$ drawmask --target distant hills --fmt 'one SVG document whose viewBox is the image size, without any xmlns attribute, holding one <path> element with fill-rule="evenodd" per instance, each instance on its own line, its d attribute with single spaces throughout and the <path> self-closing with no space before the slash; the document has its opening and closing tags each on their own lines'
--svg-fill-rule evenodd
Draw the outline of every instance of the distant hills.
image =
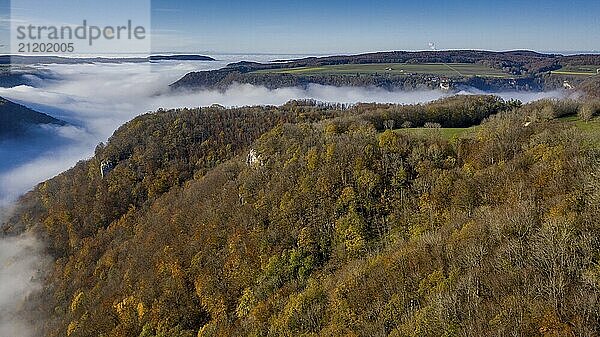
<svg viewBox="0 0 600 337">
<path fill-rule="evenodd" d="M 50 116 L 46 114 L 35 111 L 24 106 L 10 101 L 0 97 L 0 139 L 24 134 L 33 126 L 46 124 L 65 125 L 68 123 Z"/>
<path fill-rule="evenodd" d="M 180 61 L 215 61 L 215 59 L 211 57 L 200 55 L 152 55 L 147 58 L 150 61 L 177 60 Z"/>
<path fill-rule="evenodd" d="M 34 85 L 35 78 L 42 79 L 52 79 L 56 78 L 56 75 L 48 69 L 44 69 L 43 67 L 36 67 L 32 65 L 16 65 L 0 64 L 0 87 L 9 88 L 21 85 Z"/>
<path fill-rule="evenodd" d="M 160 55 L 151 55 L 147 57 L 135 58 L 112 58 L 98 57 L 90 58 L 72 57 L 50 56 L 33 56 L 11 55 L 0 55 L 0 87 L 8 88 L 23 85 L 32 85 L 32 77 L 27 75 L 33 75 L 38 78 L 50 78 L 54 76 L 49 70 L 34 66 L 36 65 L 61 64 L 81 64 L 102 63 L 106 64 L 129 63 L 150 63 L 164 61 L 216 61 L 212 57 L 192 54 Z"/>
<path fill-rule="evenodd" d="M 73 57 L 51 56 L 34 56 L 12 55 L 0 55 L 0 65 L 13 64 L 27 65 L 28 64 L 66 64 L 89 63 L 140 63 L 156 61 L 166 61 L 170 60 L 185 61 L 215 61 L 214 58 L 208 56 L 188 54 L 190 55 L 151 55 L 147 57 L 117 57 L 113 58 L 105 57 Z"/>
<path fill-rule="evenodd" d="M 223 69 L 188 73 L 170 86 L 174 89 L 222 89 L 234 83 L 244 83 L 276 88 L 316 84 L 340 86 L 374 86 L 392 90 L 399 89 L 439 88 L 441 79 L 452 81 L 455 87 L 468 86 L 484 90 L 542 90 L 562 87 L 565 77 L 577 84 L 586 78 L 554 74 L 552 72 L 563 68 L 600 65 L 600 55 L 587 54 L 577 55 L 544 54 L 531 51 L 514 51 L 498 52 L 471 50 L 454 50 L 450 51 L 422 51 L 418 52 L 398 51 L 369 53 L 356 55 L 345 55 L 321 57 L 311 57 L 286 61 L 276 60 L 270 63 L 243 62 L 231 63 Z M 452 64 L 471 64 L 494 69 L 503 73 L 503 78 L 481 75 L 464 75 L 458 71 L 450 76 L 443 74 L 425 71 L 401 74 L 388 71 L 384 67 L 380 72 L 366 73 L 340 74 L 329 70 L 333 67 L 341 65 L 372 65 L 375 64 L 413 65 L 424 64 L 436 64 L 445 65 L 452 69 Z M 307 69 L 316 71 L 307 73 Z"/>
</svg>

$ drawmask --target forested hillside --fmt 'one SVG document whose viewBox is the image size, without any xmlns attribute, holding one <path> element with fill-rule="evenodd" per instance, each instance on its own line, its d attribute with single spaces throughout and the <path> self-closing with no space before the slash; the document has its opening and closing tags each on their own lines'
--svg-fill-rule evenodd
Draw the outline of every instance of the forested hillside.
<svg viewBox="0 0 600 337">
<path fill-rule="evenodd" d="M 426 74 L 397 75 L 382 73 L 375 74 L 337 75 L 332 74 L 316 75 L 281 74 L 273 73 L 241 72 L 233 68 L 220 70 L 196 72 L 189 73 L 169 87 L 175 90 L 206 89 L 215 89 L 224 90 L 236 83 L 240 83 L 261 86 L 271 89 L 287 87 L 299 87 L 306 88 L 312 84 L 342 87 L 346 86 L 355 87 L 377 87 L 389 90 L 424 90 L 439 89 L 439 82 L 431 81 L 432 75 Z M 530 78 L 508 79 L 473 77 L 466 78 L 462 77 L 453 77 L 452 82 L 455 87 L 470 87 L 485 91 L 521 90 L 526 91 L 533 90 L 538 91 L 562 87 L 562 81 L 555 83 L 545 82 L 540 78 Z"/>
<path fill-rule="evenodd" d="M 587 77 L 550 75 L 550 72 L 565 67 L 600 64 L 600 55 L 590 54 L 566 56 L 555 54 L 545 54 L 529 51 L 517 51 L 497 52 L 470 50 L 450 50 L 446 51 L 419 51 L 415 52 L 397 51 L 361 54 L 303 58 L 294 60 L 281 60 L 269 63 L 261 63 L 244 61 L 230 64 L 224 68 L 216 70 L 190 72 L 171 85 L 172 89 L 187 90 L 210 89 L 225 89 L 234 83 L 260 85 L 271 89 L 297 86 L 306 87 L 310 84 L 338 86 L 375 86 L 390 90 L 439 89 L 439 73 L 424 70 L 420 73 L 414 73 L 408 70 L 402 74 L 387 72 L 384 67 L 381 71 L 366 74 L 340 73 L 306 74 L 294 72 L 286 73 L 271 72 L 275 70 L 301 70 L 305 68 L 320 68 L 335 65 L 392 64 L 396 67 L 402 65 L 419 65 L 442 64 L 451 69 L 457 64 L 467 64 L 480 65 L 500 70 L 503 76 L 486 76 L 484 72 L 474 76 L 465 75 L 459 71 L 441 77 L 449 77 L 454 88 L 471 87 L 488 92 L 513 91 L 541 91 L 562 88 L 565 80 L 577 87 Z"/>
<path fill-rule="evenodd" d="M 600 76 L 596 76 L 592 78 L 585 81 L 582 85 L 581 91 L 589 98 L 596 99 L 600 99 Z"/>
<path fill-rule="evenodd" d="M 12 136 L 20 135 L 26 132 L 36 126 L 44 124 L 65 125 L 66 123 L 50 116 L 30 109 L 24 106 L 12 102 L 0 97 L 0 139 Z"/>
<path fill-rule="evenodd" d="M 118 129 L 106 145 L 98 146 L 95 157 L 42 184 L 24 197 L 9 224 L 8 232 L 32 227 L 46 240 L 56 261 L 40 299 L 49 318 L 42 330 L 49 336 L 570 336 L 597 336 L 600 328 L 600 269 L 599 265 L 600 159 L 600 110 L 592 103 L 544 101 L 526 105 L 489 96 L 459 96 L 422 105 L 361 104 L 349 107 L 296 100 L 280 107 L 210 108 L 154 112 L 137 118 Z M 438 127 L 471 128 L 469 134 L 448 139 L 434 132 Z M 420 137 L 402 131 L 411 127 L 434 128 L 432 136 Z M 110 161 L 112 170 L 101 176 L 100 163 Z"/>
</svg>

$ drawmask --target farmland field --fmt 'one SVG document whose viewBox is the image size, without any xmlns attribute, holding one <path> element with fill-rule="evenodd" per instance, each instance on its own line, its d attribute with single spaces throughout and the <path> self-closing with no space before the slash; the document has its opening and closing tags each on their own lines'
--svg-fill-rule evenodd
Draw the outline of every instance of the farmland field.
<svg viewBox="0 0 600 337">
<path fill-rule="evenodd" d="M 332 65 L 278 69 L 259 70 L 257 73 L 276 73 L 306 75 L 333 75 L 337 74 L 346 75 L 354 75 L 359 74 L 363 75 L 380 74 L 404 75 L 415 74 L 429 74 L 448 77 L 457 76 L 465 77 L 472 76 L 506 78 L 510 76 L 500 70 L 478 64 L 456 63 L 449 64 L 433 63 L 412 64 L 408 63 L 378 63 L 376 64 L 354 64 Z"/>
<path fill-rule="evenodd" d="M 595 75 L 599 73 L 600 65 L 583 65 L 579 66 L 565 66 L 558 70 L 550 72 L 553 74 L 560 75 L 586 76 Z"/>
</svg>

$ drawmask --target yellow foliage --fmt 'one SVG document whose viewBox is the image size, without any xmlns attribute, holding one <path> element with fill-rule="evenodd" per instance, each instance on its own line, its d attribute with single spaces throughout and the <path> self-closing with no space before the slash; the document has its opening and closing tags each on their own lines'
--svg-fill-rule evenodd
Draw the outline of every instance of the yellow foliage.
<svg viewBox="0 0 600 337">
<path fill-rule="evenodd" d="M 307 166 L 308 169 L 312 171 L 316 168 L 318 163 L 319 157 L 317 150 L 313 146 L 308 152 L 306 156 Z"/>
<path fill-rule="evenodd" d="M 246 316 L 251 310 L 256 301 L 255 295 L 254 294 L 251 288 L 246 288 L 243 293 L 242 297 L 240 298 L 239 303 L 236 309 L 236 315 L 238 318 L 242 318 Z"/>
<path fill-rule="evenodd" d="M 343 189 L 338 200 L 339 205 L 345 207 L 349 206 L 354 203 L 354 202 L 356 198 L 356 194 L 353 188 L 349 186 Z"/>
<path fill-rule="evenodd" d="M 379 137 L 379 147 L 388 151 L 394 152 L 398 151 L 398 138 L 399 138 L 398 134 L 390 130 L 386 130 L 386 131 L 382 133 Z"/>
<path fill-rule="evenodd" d="M 316 248 L 317 243 L 316 242 L 309 228 L 307 227 L 303 227 L 300 231 L 297 241 L 298 247 L 307 251 L 311 251 Z"/>
<path fill-rule="evenodd" d="M 549 337 L 572 336 L 576 334 L 574 334 L 570 325 L 561 321 L 559 317 L 553 312 L 549 312 L 544 315 L 542 320 L 541 325 L 539 329 L 540 336 Z"/>
<path fill-rule="evenodd" d="M 143 302 L 139 302 L 137 306 L 137 310 L 138 316 L 140 319 L 143 318 L 143 317 L 147 311 L 147 310 L 144 305 Z"/>
<path fill-rule="evenodd" d="M 67 336 L 70 336 L 77 328 L 77 322 L 73 321 L 71 322 L 70 322 L 67 328 Z"/>
<path fill-rule="evenodd" d="M 81 291 L 75 295 L 71 303 L 70 308 L 73 313 L 78 307 L 83 299 L 84 293 L 85 292 Z"/>
<path fill-rule="evenodd" d="M 39 189 L 42 205 L 44 205 L 44 207 L 48 208 L 50 204 L 50 200 L 48 192 L 49 183 L 47 181 L 41 184 L 40 183 Z"/>
<path fill-rule="evenodd" d="M 326 125 L 324 129 L 325 133 L 328 135 L 332 135 L 337 133 L 337 128 L 336 124 L 332 123 Z"/>
<path fill-rule="evenodd" d="M 464 172 L 469 175 L 471 175 L 475 173 L 475 167 L 470 163 L 468 162 L 464 164 L 462 168 L 463 172 Z"/>
<path fill-rule="evenodd" d="M 357 229 L 353 227 L 349 227 L 345 232 L 345 238 L 344 245 L 347 251 L 351 256 L 355 256 L 361 252 L 366 247 L 366 242 L 364 238 Z"/>
<path fill-rule="evenodd" d="M 329 144 L 326 149 L 326 158 L 329 162 L 330 161 L 335 157 L 336 147 L 335 143 L 331 143 L 333 144 Z"/>
<path fill-rule="evenodd" d="M 476 237 L 476 235 L 478 231 L 479 230 L 476 222 L 472 220 L 470 220 L 465 223 L 462 227 L 462 228 L 455 230 L 452 234 L 452 238 L 453 240 L 458 242 L 462 241 L 466 241 L 472 238 Z"/>
<path fill-rule="evenodd" d="M 161 261 L 156 266 L 159 273 L 163 273 L 168 272 L 174 278 L 183 278 L 183 271 L 179 262 L 177 261 Z M 173 249 L 169 246 L 164 246 L 163 252 L 165 255 L 170 256 L 173 254 Z"/>
<path fill-rule="evenodd" d="M 132 309 L 136 302 L 133 296 L 128 296 L 120 302 L 116 304 L 113 306 L 117 314 L 122 321 L 126 321 L 129 317 L 130 313 L 131 308 Z"/>
</svg>

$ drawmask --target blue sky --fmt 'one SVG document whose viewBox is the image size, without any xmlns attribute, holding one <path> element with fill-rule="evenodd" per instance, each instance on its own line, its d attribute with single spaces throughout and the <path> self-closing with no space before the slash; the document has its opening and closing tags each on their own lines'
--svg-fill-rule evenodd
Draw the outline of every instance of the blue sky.
<svg viewBox="0 0 600 337">
<path fill-rule="evenodd" d="M 600 49 L 600 1 L 587 0 L 503 1 L 476 0 L 450 1 L 410 1 L 366 0 L 326 1 L 305 0 L 277 1 L 234 1 L 222 0 L 207 2 L 158 0 L 153 2 L 153 27 L 185 44 L 191 38 L 201 51 L 315 53 L 350 52 L 408 49 L 428 49 L 428 42 L 435 42 L 438 47 L 444 49 L 470 48 L 499 50 L 516 49 L 550 50 L 555 51 Z"/>
<path fill-rule="evenodd" d="M 153 0 L 151 4 L 152 18 L 152 50 L 158 51 L 245 53 L 350 53 L 385 50 L 428 50 L 428 42 L 434 42 L 439 49 L 485 49 L 494 50 L 527 49 L 542 51 L 592 51 L 600 49 L 600 1 L 587 0 L 507 1 L 472 0 L 454 1 L 430 1 L 348 0 L 344 1 L 288 0 L 231 1 Z M 40 7 L 51 6 L 52 2 L 39 0 Z M 8 8 L 8 0 L 0 0 L 0 8 Z"/>
</svg>

